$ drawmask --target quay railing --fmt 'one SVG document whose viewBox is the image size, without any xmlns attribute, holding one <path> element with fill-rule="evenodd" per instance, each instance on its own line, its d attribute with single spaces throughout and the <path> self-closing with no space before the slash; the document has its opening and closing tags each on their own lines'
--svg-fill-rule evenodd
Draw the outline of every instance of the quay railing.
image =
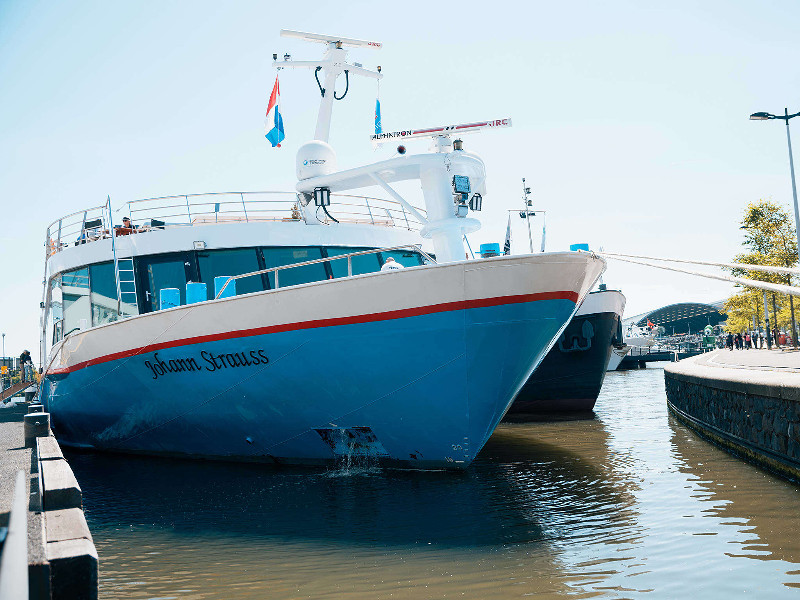
<svg viewBox="0 0 800 600">
<path fill-rule="evenodd" d="M 360 195 L 332 194 L 327 212 L 311 204 L 304 207 L 298 194 L 291 192 L 262 191 L 258 192 L 227 192 L 175 195 L 129 201 L 113 212 L 108 209 L 109 203 L 75 212 L 54 221 L 47 229 L 46 244 L 48 257 L 67 247 L 111 237 L 112 226 L 120 226 L 123 217 L 130 218 L 135 228 L 123 231 L 137 234 L 166 228 L 240 222 L 285 222 L 314 220 L 323 224 L 339 223 L 365 224 L 406 229 L 410 231 L 419 231 L 423 225 L 416 216 L 397 201 Z M 424 216 L 425 209 L 414 207 Z"/>
<path fill-rule="evenodd" d="M 24 470 L 18 470 L 15 477 L 14 491 L 7 532 L 0 556 L 0 600 L 14 600 L 22 598 L 28 598 L 28 549 L 27 534 L 28 496 L 26 488 L 25 475 Z"/>
<path fill-rule="evenodd" d="M 421 249 L 421 244 L 408 244 L 398 246 L 360 251 L 296 263 L 288 264 L 229 277 L 227 279 L 218 293 L 216 294 L 215 299 L 219 299 L 231 281 L 253 276 L 272 273 L 274 276 L 274 289 L 279 289 L 279 272 L 287 269 L 296 268 L 319 263 L 329 262 L 337 260 L 347 260 L 347 277 L 353 276 L 352 265 L 352 258 L 358 256 L 388 252 L 406 249 L 411 249 L 417 252 L 432 264 L 436 264 L 435 259 L 427 253 Z"/>
</svg>

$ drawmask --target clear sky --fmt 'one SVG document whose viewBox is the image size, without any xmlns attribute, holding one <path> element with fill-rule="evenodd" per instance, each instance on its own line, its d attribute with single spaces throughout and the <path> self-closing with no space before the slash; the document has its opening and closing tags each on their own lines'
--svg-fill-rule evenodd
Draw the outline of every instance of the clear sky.
<svg viewBox="0 0 800 600">
<path fill-rule="evenodd" d="M 0 327 L 9 356 L 29 347 L 36 358 L 45 227 L 60 216 L 111 199 L 114 204 L 145 197 L 213 191 L 293 190 L 295 149 L 313 136 L 319 95 L 310 71 L 281 72 L 282 109 L 287 137 L 281 149 L 272 149 L 263 136 L 264 113 L 275 76 L 270 55 L 289 51 L 295 59 L 317 58 L 322 47 L 278 37 L 282 28 L 378 40 L 384 49 L 351 51 L 350 60 L 384 67 L 381 94 L 384 131 L 511 117 L 514 127 L 465 137 L 465 145 L 487 162 L 489 192 L 481 216 L 485 228 L 470 237 L 473 244 L 504 239 L 507 209 L 521 206 L 521 177 L 529 179 L 536 208 L 547 210 L 547 250 L 561 250 L 578 241 L 597 249 L 660 256 L 729 260 L 740 248 L 738 221 L 747 202 L 767 197 L 789 206 L 791 195 L 785 132 L 782 122 L 749 122 L 751 111 L 800 111 L 797 26 L 800 6 L 797 2 L 473 2 L 215 2 L 49 2 L 0 0 Z M 604 281 L 627 294 L 628 316 L 675 302 L 721 300 L 731 292 L 724 283 L 611 262 Z M 374 151 L 369 143 L 376 90 L 374 80 L 353 79 L 347 101 L 336 103 L 331 138 L 342 168 L 388 157 L 392 148 Z M 528 240 L 523 220 L 514 222 L 514 252 L 524 251 Z M 409 142 L 410 151 L 424 151 L 425 142 Z M 542 223 L 535 222 L 536 248 Z"/>
</svg>

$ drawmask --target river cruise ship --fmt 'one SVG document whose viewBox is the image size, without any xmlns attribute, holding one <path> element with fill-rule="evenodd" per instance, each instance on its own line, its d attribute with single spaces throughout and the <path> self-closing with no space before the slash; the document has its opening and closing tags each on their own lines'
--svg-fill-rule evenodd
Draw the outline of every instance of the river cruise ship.
<svg viewBox="0 0 800 600">
<path fill-rule="evenodd" d="M 294 192 L 193 194 L 128 202 L 114 210 L 110 201 L 59 219 L 48 228 L 42 312 L 42 351 L 46 366 L 40 393 L 60 442 L 72 446 L 119 452 L 292 464 L 328 464 L 361 457 L 376 464 L 406 468 L 466 468 L 506 413 L 515 395 L 550 348 L 606 265 L 591 253 L 572 252 L 466 260 L 463 237 L 478 228 L 486 175 L 484 162 L 450 137 L 449 130 L 438 133 L 431 152 L 399 155 L 368 165 L 340 171 L 328 137 L 333 96 L 323 91 L 315 139 L 297 149 L 297 185 Z M 324 60 L 276 66 L 318 66 L 330 90 L 341 71 L 372 73 L 347 63 L 344 49 L 376 43 L 285 31 L 326 46 Z M 391 186 L 395 181 L 420 181 L 421 201 L 407 200 Z M 358 195 L 357 189 L 379 186 L 389 199 Z M 488 127 L 485 121 L 466 128 Z"/>
</svg>

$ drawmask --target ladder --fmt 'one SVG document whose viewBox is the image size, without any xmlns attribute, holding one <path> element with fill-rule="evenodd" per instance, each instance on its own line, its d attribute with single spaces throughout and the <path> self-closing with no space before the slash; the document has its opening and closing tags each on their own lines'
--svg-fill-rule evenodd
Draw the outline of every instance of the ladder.
<svg viewBox="0 0 800 600">
<path fill-rule="evenodd" d="M 117 308 L 119 318 L 123 318 L 132 314 L 138 314 L 138 298 L 136 289 L 134 265 L 133 258 L 118 258 L 116 251 L 116 233 L 113 229 L 110 195 L 106 202 L 107 219 L 107 223 L 111 236 L 111 242 L 114 265 L 118 303 Z M 131 305 L 137 308 L 134 312 L 127 312 L 123 309 L 123 305 Z"/>
<path fill-rule="evenodd" d="M 116 271 L 120 304 L 119 309 L 120 317 L 138 313 L 138 297 L 136 287 L 134 267 L 134 263 L 132 258 L 118 258 Z M 136 307 L 135 312 L 129 312 L 124 309 L 126 305 Z"/>
</svg>

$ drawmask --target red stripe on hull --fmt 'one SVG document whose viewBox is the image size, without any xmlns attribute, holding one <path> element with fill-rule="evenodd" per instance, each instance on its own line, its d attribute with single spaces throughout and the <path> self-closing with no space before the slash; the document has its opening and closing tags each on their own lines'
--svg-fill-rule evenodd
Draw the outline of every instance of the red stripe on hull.
<svg viewBox="0 0 800 600">
<path fill-rule="evenodd" d="M 351 316 L 322 319 L 268 326 L 179 339 L 132 349 L 102 356 L 67 367 L 49 369 L 46 374 L 65 374 L 91 366 L 164 349 L 194 344 L 298 330 L 373 322 L 411 317 L 450 311 L 496 306 L 545 300 L 569 300 L 577 304 L 578 293 L 570 291 L 558 291 L 450 302 L 425 306 Z"/>
</svg>

